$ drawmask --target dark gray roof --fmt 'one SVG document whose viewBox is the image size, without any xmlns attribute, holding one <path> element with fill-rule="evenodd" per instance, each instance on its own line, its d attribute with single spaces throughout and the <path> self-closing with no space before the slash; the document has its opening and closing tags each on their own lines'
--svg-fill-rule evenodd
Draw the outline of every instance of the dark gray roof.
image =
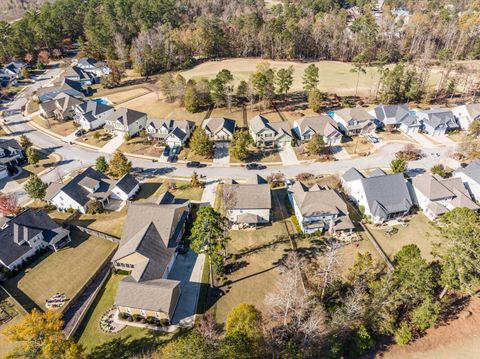
<svg viewBox="0 0 480 359">
<path fill-rule="evenodd" d="M 367 201 L 369 205 L 372 214 L 381 218 L 385 218 L 388 214 L 407 211 L 412 207 L 413 203 L 403 174 L 399 173 L 400 174 L 380 175 L 361 179 Z"/>
<path fill-rule="evenodd" d="M 430 126 L 435 129 L 441 126 L 446 126 L 449 128 L 458 128 L 459 126 L 451 110 L 447 109 L 442 109 L 432 109 L 424 112 L 425 116 L 424 123 Z"/>
<path fill-rule="evenodd" d="M 77 106 L 81 111 L 84 115 L 85 114 L 89 113 L 94 116 L 97 116 L 103 113 L 112 109 L 113 109 L 113 107 L 93 100 L 89 100 Z"/>
<path fill-rule="evenodd" d="M 387 174 L 382 170 L 383 169 L 378 168 L 376 169 L 372 172 L 369 175 L 369 177 L 383 176 Z"/>
<path fill-rule="evenodd" d="M 22 148 L 18 142 L 14 139 L 9 139 L 5 140 L 0 140 L 0 147 L 1 149 L 9 151 L 9 148 L 12 148 L 16 150 L 22 150 Z"/>
<path fill-rule="evenodd" d="M 236 124 L 234 120 L 226 118 L 220 117 L 216 117 L 212 118 L 209 118 L 203 121 L 202 128 L 214 135 L 216 134 L 223 129 L 227 130 L 228 132 L 232 134 L 234 133 Z"/>
<path fill-rule="evenodd" d="M 409 107 L 405 104 L 397 105 L 386 105 L 380 104 L 379 106 L 375 107 L 374 112 L 377 119 L 386 125 L 393 124 L 399 124 L 403 122 L 407 118 L 412 116 L 409 111 Z"/>
<path fill-rule="evenodd" d="M 464 173 L 473 180 L 478 183 L 480 183 L 480 159 L 479 159 L 472 161 L 470 164 L 463 168 L 460 168 L 455 172 L 460 173 Z"/>
<path fill-rule="evenodd" d="M 128 127 L 136 121 L 145 116 L 146 116 L 146 113 L 141 112 L 130 109 L 124 108 L 119 108 L 109 116 L 106 120 L 107 121 L 115 122 L 119 122 L 126 128 Z"/>
<path fill-rule="evenodd" d="M 296 121 L 298 125 L 301 135 L 304 135 L 309 128 L 316 134 L 327 137 L 333 134 L 339 133 L 338 128 L 336 123 L 330 116 L 324 115 L 319 115 L 313 116 L 302 117 Z"/>
<path fill-rule="evenodd" d="M 91 78 L 91 76 L 81 68 L 77 66 L 72 66 L 68 68 L 64 75 L 64 76 L 69 77 L 79 77 L 80 80 L 90 80 Z"/>
<path fill-rule="evenodd" d="M 43 209 L 28 209 L 7 222 L 7 227 L 0 231 L 0 260 L 7 265 L 9 265 L 27 253 L 31 248 L 26 241 L 43 232 L 45 240 L 48 242 L 49 238 L 53 238 L 54 236 L 61 227 L 52 219 L 48 215 Z"/>
<path fill-rule="evenodd" d="M 342 177 L 345 182 L 347 182 L 355 180 L 364 178 L 364 175 L 357 170 L 356 168 L 352 167 L 344 173 Z"/>
<path fill-rule="evenodd" d="M 116 187 L 120 188 L 121 190 L 127 194 L 128 194 L 140 183 L 133 176 L 129 174 L 125 174 L 124 176 L 120 178 L 118 182 L 116 183 Z"/>
</svg>

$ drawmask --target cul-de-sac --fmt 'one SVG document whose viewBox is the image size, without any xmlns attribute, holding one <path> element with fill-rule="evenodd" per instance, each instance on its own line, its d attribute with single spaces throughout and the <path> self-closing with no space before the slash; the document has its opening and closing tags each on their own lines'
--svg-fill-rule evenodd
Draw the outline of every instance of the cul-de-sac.
<svg viewBox="0 0 480 359">
<path fill-rule="evenodd" d="M 444 0 L 10 0 L 0 2 L 0 357 L 38 359 L 343 359 L 366 358 L 403 359 L 472 359 L 480 357 L 480 58 L 480 1 Z"/>
</svg>

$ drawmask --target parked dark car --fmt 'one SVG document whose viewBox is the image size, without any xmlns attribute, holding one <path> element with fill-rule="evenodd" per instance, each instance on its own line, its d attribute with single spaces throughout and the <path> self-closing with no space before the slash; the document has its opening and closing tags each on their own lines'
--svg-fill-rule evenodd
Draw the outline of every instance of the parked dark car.
<svg viewBox="0 0 480 359">
<path fill-rule="evenodd" d="M 177 155 L 179 154 L 181 150 L 181 146 L 174 146 L 172 149 L 172 153 L 173 155 Z"/>
<path fill-rule="evenodd" d="M 168 156 L 167 161 L 168 162 L 175 162 L 177 159 L 177 157 L 173 152 Z"/>
<path fill-rule="evenodd" d="M 256 163 L 250 163 L 246 164 L 246 169 L 249 170 L 261 170 L 266 168 L 266 166 Z"/>
<path fill-rule="evenodd" d="M 199 168 L 201 167 L 201 163 L 197 161 L 189 161 L 191 162 L 187 162 L 186 166 L 190 168 Z"/>
<path fill-rule="evenodd" d="M 85 134 L 85 131 L 82 129 L 80 129 L 75 132 L 75 136 L 78 137 L 83 136 L 81 135 Z"/>
<path fill-rule="evenodd" d="M 169 156 L 170 152 L 170 148 L 169 146 L 165 146 L 163 153 L 164 156 Z"/>
</svg>

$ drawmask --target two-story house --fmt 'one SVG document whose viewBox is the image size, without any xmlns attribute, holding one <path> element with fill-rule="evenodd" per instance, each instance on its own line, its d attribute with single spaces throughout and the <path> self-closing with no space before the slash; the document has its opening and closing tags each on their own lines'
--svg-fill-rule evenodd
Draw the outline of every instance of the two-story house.
<svg viewBox="0 0 480 359">
<path fill-rule="evenodd" d="M 417 116 L 422 122 L 422 129 L 428 134 L 432 136 L 438 136 L 445 135 L 446 132 L 453 130 L 459 129 L 460 127 L 453 113 L 450 109 L 438 108 L 424 111 L 416 111 Z"/>
<path fill-rule="evenodd" d="M 415 195 L 415 203 L 422 209 L 424 213 L 429 219 L 433 220 L 442 215 L 455 208 L 464 207 L 478 211 L 480 208 L 472 199 L 461 178 L 449 178 L 445 179 L 437 176 L 432 176 L 428 174 L 423 174 L 412 178 L 412 184 Z"/>
<path fill-rule="evenodd" d="M 480 103 L 474 104 L 466 104 L 458 106 L 452 109 L 454 115 L 457 120 L 460 127 L 464 130 L 468 130 L 471 124 L 475 121 L 480 121 Z"/>
<path fill-rule="evenodd" d="M 14 139 L 10 139 L 6 140 L 0 140 L 0 179 L 10 176 L 16 173 L 17 171 L 15 168 L 16 165 L 21 163 L 25 161 L 25 155 L 23 150 L 19 143 Z"/>
<path fill-rule="evenodd" d="M 150 139 L 163 143 L 171 147 L 178 146 L 182 146 L 191 135 L 195 127 L 195 123 L 191 121 L 170 119 L 166 120 L 160 119 L 150 119 L 146 127 L 146 132 Z"/>
<path fill-rule="evenodd" d="M 387 221 L 401 218 L 409 214 L 414 204 L 406 181 L 402 173 L 394 174 L 387 174 L 380 169 L 376 169 L 367 178 L 355 168 L 352 168 L 342 175 L 342 184 L 351 199 L 357 203 L 362 213 L 374 223 L 382 223 Z"/>
<path fill-rule="evenodd" d="M 45 200 L 49 203 L 56 206 L 58 210 L 63 211 L 71 209 L 75 210 L 81 213 L 86 213 L 89 203 L 94 202 L 100 203 L 103 207 L 107 206 L 110 200 L 125 201 L 131 198 L 139 191 L 140 185 L 138 181 L 130 174 L 126 174 L 118 180 L 114 180 L 109 178 L 101 172 L 97 171 L 91 167 L 89 167 L 73 178 L 67 184 L 61 183 L 51 183 L 48 188 Z"/>
<path fill-rule="evenodd" d="M 261 176 L 257 176 L 254 180 L 241 184 L 233 180 L 228 181 L 223 187 L 223 200 L 226 208 L 225 215 L 231 223 L 243 227 L 250 227 L 268 223 L 270 222 L 272 205 L 271 200 L 271 195 L 270 186 Z"/>
<path fill-rule="evenodd" d="M 293 209 L 298 220 L 298 222 L 303 233 L 309 233 L 329 231 L 330 233 L 334 233 L 338 231 L 344 231 L 351 232 L 355 227 L 349 216 L 348 207 L 344 200 L 338 192 L 332 189 L 315 185 L 309 188 L 300 181 L 298 181 L 288 188 L 288 196 Z"/>
<path fill-rule="evenodd" d="M 65 79 L 67 79 L 79 82 L 83 86 L 88 86 L 93 84 L 97 82 L 97 79 L 95 75 L 86 71 L 81 68 L 77 66 L 72 66 L 68 68 L 67 69 L 63 75 Z"/>
<path fill-rule="evenodd" d="M 220 117 L 216 117 L 210 118 L 204 120 L 202 124 L 202 128 L 207 134 L 212 141 L 223 142 L 231 141 L 233 137 L 234 132 L 236 128 L 236 124 L 234 120 L 226 118 Z"/>
<path fill-rule="evenodd" d="M 333 112 L 331 115 L 335 122 L 337 123 L 338 127 L 343 134 L 347 136 L 361 135 L 369 133 L 373 131 L 376 127 L 374 122 L 375 118 L 365 110 L 359 106 L 354 108 L 346 108 Z"/>
<path fill-rule="evenodd" d="M 49 100 L 44 102 L 39 105 L 40 114 L 44 119 L 48 119 L 53 118 L 60 121 L 64 121 L 69 119 L 73 119 L 75 113 L 74 108 L 78 105 L 82 104 L 84 101 L 78 98 L 71 96 L 66 93 L 60 93 L 51 100 Z"/>
<path fill-rule="evenodd" d="M 88 73 L 92 74 L 96 77 L 100 78 L 104 76 L 110 74 L 111 70 L 107 64 L 105 62 L 99 61 L 93 58 L 83 57 L 85 58 L 81 58 L 77 63 L 76 66 L 80 68 L 84 71 Z"/>
<path fill-rule="evenodd" d="M 40 103 L 42 103 L 53 99 L 61 93 L 63 93 L 79 99 L 84 99 L 85 94 L 88 94 L 88 90 L 83 87 L 80 82 L 63 78 L 60 83 L 60 84 L 52 86 L 43 87 L 37 90 L 36 94 Z"/>
<path fill-rule="evenodd" d="M 115 305 L 119 313 L 130 315 L 140 315 L 144 318 L 152 317 L 158 320 L 166 320 L 171 321 L 180 296 L 181 282 L 168 278 L 176 257 L 176 246 L 183 236 L 185 225 L 189 212 L 189 203 L 184 201 L 177 201 L 173 195 L 168 193 L 163 195 L 155 203 L 135 202 L 130 203 L 119 247 L 112 260 L 115 268 L 127 271 L 131 274 L 120 282 L 118 288 L 115 299 Z"/>
<path fill-rule="evenodd" d="M 407 104 L 393 105 L 385 105 L 381 104 L 368 112 L 374 117 L 377 128 L 389 130 L 397 129 L 409 134 L 418 132 L 421 126 L 421 122 L 409 109 Z"/>
<path fill-rule="evenodd" d="M 277 122 L 271 122 L 263 116 L 258 115 L 250 120 L 249 131 L 253 139 L 257 146 L 274 147 L 282 147 L 288 144 L 290 144 L 293 138 L 289 123 L 285 121 Z"/>
<path fill-rule="evenodd" d="M 342 135 L 339 130 L 335 121 L 330 116 L 324 115 L 320 115 L 316 116 L 312 116 L 302 117 L 294 122 L 293 127 L 293 131 L 301 141 L 308 141 L 315 135 L 320 135 L 328 146 L 340 145 L 342 140 Z"/>
<path fill-rule="evenodd" d="M 74 111 L 74 120 L 80 127 L 86 131 L 94 130 L 101 127 L 105 125 L 105 119 L 112 115 L 115 111 L 114 107 L 94 100 L 90 100 L 75 106 Z"/>
<path fill-rule="evenodd" d="M 480 201 L 480 159 L 476 159 L 469 164 L 465 167 L 457 169 L 454 173 L 453 177 L 460 178 L 469 192 L 472 198 L 476 201 Z"/>
<path fill-rule="evenodd" d="M 0 231 L 0 265 L 11 270 L 21 266 L 27 259 L 35 254 L 38 250 L 48 247 L 55 251 L 59 250 L 70 241 L 69 231 L 61 227 L 52 219 L 48 215 L 43 209 L 33 209 L 29 208 L 12 218 L 7 220 L 6 224 Z"/>
<path fill-rule="evenodd" d="M 137 111 L 125 108 L 117 109 L 107 117 L 105 119 L 105 131 L 111 133 L 121 136 L 127 135 L 130 137 L 134 136 L 141 131 L 145 129 L 147 122 L 147 114 L 142 112 Z"/>
</svg>

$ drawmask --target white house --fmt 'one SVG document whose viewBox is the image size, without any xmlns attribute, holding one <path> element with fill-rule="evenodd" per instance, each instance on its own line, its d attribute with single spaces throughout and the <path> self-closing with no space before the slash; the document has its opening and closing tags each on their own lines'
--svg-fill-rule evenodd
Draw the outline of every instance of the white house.
<svg viewBox="0 0 480 359">
<path fill-rule="evenodd" d="M 367 177 L 354 168 L 352 168 L 342 175 L 342 184 L 351 199 L 357 203 L 366 217 L 371 219 L 373 223 L 381 223 L 406 216 L 410 211 L 413 205 L 413 201 L 405 179 L 402 173 L 388 175 L 380 169 L 375 170 Z"/>
<path fill-rule="evenodd" d="M 0 230 L 0 265 L 11 270 L 23 264 L 28 258 L 32 256 L 41 249 L 48 247 L 55 251 L 61 248 L 70 241 L 69 231 L 61 227 L 52 219 L 48 215 L 43 209 L 31 209 L 29 208 L 7 221 L 6 225 Z"/>
<path fill-rule="evenodd" d="M 422 122 L 422 127 L 424 131 L 428 134 L 432 136 L 439 136 L 444 135 L 448 131 L 457 129 L 461 126 L 459 126 L 453 113 L 450 109 L 443 109 L 439 108 L 437 109 L 432 109 L 424 111 L 416 111 L 417 116 Z"/>
<path fill-rule="evenodd" d="M 68 80 L 76 81 L 80 83 L 84 86 L 88 86 L 93 84 L 96 82 L 96 78 L 94 74 L 88 72 L 77 66 L 72 66 L 67 69 L 63 75 L 65 79 L 70 79 Z"/>
<path fill-rule="evenodd" d="M 354 108 L 346 108 L 333 112 L 332 117 L 337 124 L 339 129 L 343 133 L 347 136 L 360 135 L 366 134 L 372 132 L 376 127 L 374 123 L 375 118 L 365 110 L 359 106 Z"/>
<path fill-rule="evenodd" d="M 23 150 L 19 143 L 14 139 L 10 139 L 8 140 L 0 140 L 0 179 L 2 179 L 17 173 L 17 169 L 14 167 L 25 160 L 25 155 Z"/>
<path fill-rule="evenodd" d="M 89 167 L 66 184 L 56 183 L 50 184 L 47 190 L 46 199 L 47 202 L 56 206 L 58 210 L 65 211 L 71 209 L 75 210 L 81 213 L 86 213 L 90 203 L 95 202 L 99 203 L 102 207 L 106 207 L 111 199 L 125 201 L 138 192 L 140 186 L 138 181 L 132 176 L 127 174 L 117 181 L 110 179 L 102 173 Z"/>
<path fill-rule="evenodd" d="M 452 111 L 460 126 L 464 130 L 468 130 L 472 122 L 477 121 L 475 120 L 480 120 L 480 104 L 466 104 L 458 106 L 452 109 Z"/>
<path fill-rule="evenodd" d="M 455 208 L 464 207 L 477 211 L 479 210 L 479 206 L 473 201 L 461 178 L 456 177 L 444 179 L 440 177 L 423 174 L 413 178 L 412 183 L 415 195 L 414 199 L 416 203 L 431 221 Z"/>
<path fill-rule="evenodd" d="M 232 141 L 234 130 L 235 132 L 236 125 L 234 120 L 221 117 L 217 117 L 213 118 L 209 118 L 204 120 L 202 124 L 202 130 L 203 128 L 211 140 L 216 141 L 222 142 L 227 141 Z"/>
<path fill-rule="evenodd" d="M 85 72 L 93 74 L 97 77 L 102 77 L 109 74 L 111 71 L 107 64 L 101 61 L 97 61 L 96 59 L 84 57 L 79 60 L 76 65 L 78 67 L 85 71 Z"/>
<path fill-rule="evenodd" d="M 226 216 L 231 223 L 246 227 L 269 223 L 272 209 L 270 185 L 258 175 L 255 180 L 244 184 L 240 184 L 232 180 L 224 184 L 223 191 L 224 201 L 226 208 Z"/>
<path fill-rule="evenodd" d="M 338 231 L 346 231 L 351 232 L 354 228 L 354 224 L 350 219 L 347 205 L 338 192 L 332 189 L 319 187 L 319 185 L 315 185 L 310 188 L 298 180 L 288 190 L 288 196 L 291 204 L 303 233 L 310 233 L 328 231 L 331 233 Z"/>
<path fill-rule="evenodd" d="M 466 187 L 471 195 L 475 201 L 480 201 L 480 158 L 472 162 L 464 168 L 460 168 L 455 171 L 453 176 L 457 178 L 461 178 Z"/>
<path fill-rule="evenodd" d="M 126 134 L 130 137 L 134 136 L 144 129 L 145 129 L 147 121 L 147 114 L 142 112 L 137 111 L 125 108 L 119 108 L 105 118 L 105 131 L 111 133 L 122 136 Z"/>
<path fill-rule="evenodd" d="M 146 129 L 147 135 L 153 140 L 155 140 L 165 144 L 171 147 L 178 146 L 182 146 L 191 135 L 195 127 L 195 123 L 191 121 L 181 120 L 175 120 L 171 119 L 167 120 L 153 119 L 148 122 Z"/>
<path fill-rule="evenodd" d="M 398 129 L 405 133 L 409 134 L 418 132 L 421 126 L 421 121 L 417 118 L 415 114 L 410 111 L 407 104 L 393 105 L 386 105 L 380 104 L 380 105 L 370 110 L 369 113 L 375 118 L 375 122 L 378 128 L 385 129 Z"/>
<path fill-rule="evenodd" d="M 285 121 L 279 122 L 271 122 L 263 116 L 258 115 L 250 120 L 249 127 L 249 131 L 255 143 L 258 145 L 270 147 L 271 146 L 277 146 L 282 147 L 288 144 L 290 144 L 293 138 L 289 123 Z"/>
<path fill-rule="evenodd" d="M 112 115 L 115 111 L 114 107 L 103 103 L 98 102 L 94 100 L 90 100 L 75 106 L 74 111 L 75 114 L 74 117 L 75 122 L 83 129 L 87 131 L 93 130 L 102 127 L 105 123 L 105 119 Z"/>
<path fill-rule="evenodd" d="M 293 127 L 293 131 L 301 141 L 307 141 L 317 134 L 321 136 L 326 144 L 330 146 L 339 145 L 341 144 L 342 136 L 335 121 L 330 116 L 324 115 L 314 116 L 302 117 L 294 122 Z"/>
</svg>

